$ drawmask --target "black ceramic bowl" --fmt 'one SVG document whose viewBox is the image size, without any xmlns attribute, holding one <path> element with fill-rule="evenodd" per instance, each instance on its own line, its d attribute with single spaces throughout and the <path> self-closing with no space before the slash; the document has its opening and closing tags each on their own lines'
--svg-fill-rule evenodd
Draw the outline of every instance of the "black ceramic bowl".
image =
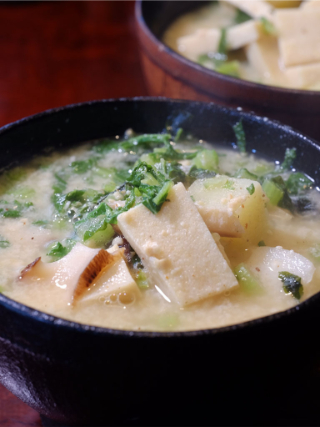
<svg viewBox="0 0 320 427">
<path fill-rule="evenodd" d="M 318 404 L 320 397 L 320 293 L 297 307 L 281 313 L 235 326 L 194 332 L 172 333 L 134 332 L 106 329 L 77 324 L 56 318 L 24 306 L 0 295 L 0 378 L 2 383 L 17 396 L 45 416 L 64 424 L 87 425 L 208 425 L 253 424 L 258 425 L 317 424 L 319 419 Z M 319 186 L 320 148 L 312 141 L 284 126 L 258 117 L 204 103 L 155 99 L 123 99 L 92 102 L 49 111 L 6 126 L 0 130 L 1 167 L 26 160 L 46 147 L 72 146 L 86 140 L 123 133 L 127 128 L 132 127 L 138 132 L 157 132 L 163 129 L 167 117 L 175 111 L 189 111 L 193 118 L 185 128 L 199 138 L 222 142 L 229 147 L 234 140 L 232 126 L 242 117 L 247 136 L 249 150 L 256 149 L 259 153 L 281 159 L 287 147 L 296 147 L 299 154 L 295 165 L 315 178 Z"/>
</svg>

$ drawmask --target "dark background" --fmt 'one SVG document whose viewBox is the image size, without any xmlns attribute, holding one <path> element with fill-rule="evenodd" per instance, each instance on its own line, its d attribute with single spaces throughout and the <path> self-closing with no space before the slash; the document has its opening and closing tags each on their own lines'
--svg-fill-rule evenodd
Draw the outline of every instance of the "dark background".
<svg viewBox="0 0 320 427">
<path fill-rule="evenodd" d="M 83 1 L 47 2 L 0 2 L 0 126 L 44 110 L 68 104 L 97 99 L 140 96 L 147 95 L 139 62 L 139 53 L 134 20 L 134 1 Z M 0 385 L 0 427 L 27 426 L 42 426 L 39 415 Z"/>
</svg>

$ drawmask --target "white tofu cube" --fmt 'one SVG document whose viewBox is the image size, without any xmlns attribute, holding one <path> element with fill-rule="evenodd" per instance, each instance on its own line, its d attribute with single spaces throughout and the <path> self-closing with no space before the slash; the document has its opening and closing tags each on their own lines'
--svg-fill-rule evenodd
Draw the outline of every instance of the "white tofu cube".
<svg viewBox="0 0 320 427">
<path fill-rule="evenodd" d="M 179 183 L 172 188 L 168 196 L 169 201 L 164 203 L 159 213 L 155 215 L 143 205 L 139 205 L 118 216 L 118 225 L 122 233 L 139 256 L 147 270 L 150 283 L 159 287 L 168 297 L 185 306 L 231 289 L 237 285 L 237 281 L 191 199 L 183 184 Z"/>
<path fill-rule="evenodd" d="M 266 217 L 265 206 L 267 199 L 261 187 L 260 183 L 246 179 L 236 179 L 221 175 L 212 178 L 196 180 L 188 190 L 194 201 L 197 208 L 205 223 L 211 232 L 215 232 L 224 237 L 241 237 L 245 232 L 249 232 L 250 235 L 259 234 L 258 230 Z M 254 191 L 251 196 L 247 188 L 254 187 Z"/>
</svg>

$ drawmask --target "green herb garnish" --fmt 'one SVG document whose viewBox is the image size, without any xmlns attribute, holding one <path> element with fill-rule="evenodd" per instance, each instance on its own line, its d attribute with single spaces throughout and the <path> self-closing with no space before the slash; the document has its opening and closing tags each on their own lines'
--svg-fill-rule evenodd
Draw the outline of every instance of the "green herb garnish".
<svg viewBox="0 0 320 427">
<path fill-rule="evenodd" d="M 290 293 L 299 301 L 303 294 L 303 286 L 301 283 L 301 279 L 300 277 L 295 275 L 288 272 L 282 271 L 284 272 L 279 272 L 279 276 L 278 274 L 279 279 L 283 282 L 283 288 L 285 293 L 288 294 Z"/>
<path fill-rule="evenodd" d="M 251 183 L 249 187 L 246 188 L 250 195 L 253 195 L 255 191 L 255 187 L 253 183 Z"/>
<path fill-rule="evenodd" d="M 243 120 L 241 117 L 240 121 L 233 126 L 233 129 L 236 137 L 237 143 L 238 148 L 241 153 L 245 153 L 246 151 L 246 138 L 243 126 Z"/>
</svg>

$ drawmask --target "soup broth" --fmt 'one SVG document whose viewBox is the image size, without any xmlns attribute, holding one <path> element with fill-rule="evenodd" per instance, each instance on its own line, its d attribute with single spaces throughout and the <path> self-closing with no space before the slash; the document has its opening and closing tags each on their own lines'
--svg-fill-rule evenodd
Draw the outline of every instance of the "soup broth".
<svg viewBox="0 0 320 427">
<path fill-rule="evenodd" d="M 295 149 L 288 150 L 283 163 L 271 161 L 250 153 L 245 153 L 242 121 L 235 128 L 239 147 L 225 148 L 217 141 L 214 145 L 179 134 L 136 135 L 130 129 L 123 139 L 93 141 L 74 149 L 37 157 L 28 164 L 3 172 L 0 181 L 0 243 L 1 293 L 26 305 L 65 319 L 87 324 L 126 330 L 159 331 L 181 331 L 211 328 L 235 324 L 285 310 L 295 306 L 320 290 L 320 198 L 311 178 L 293 169 Z"/>
</svg>

